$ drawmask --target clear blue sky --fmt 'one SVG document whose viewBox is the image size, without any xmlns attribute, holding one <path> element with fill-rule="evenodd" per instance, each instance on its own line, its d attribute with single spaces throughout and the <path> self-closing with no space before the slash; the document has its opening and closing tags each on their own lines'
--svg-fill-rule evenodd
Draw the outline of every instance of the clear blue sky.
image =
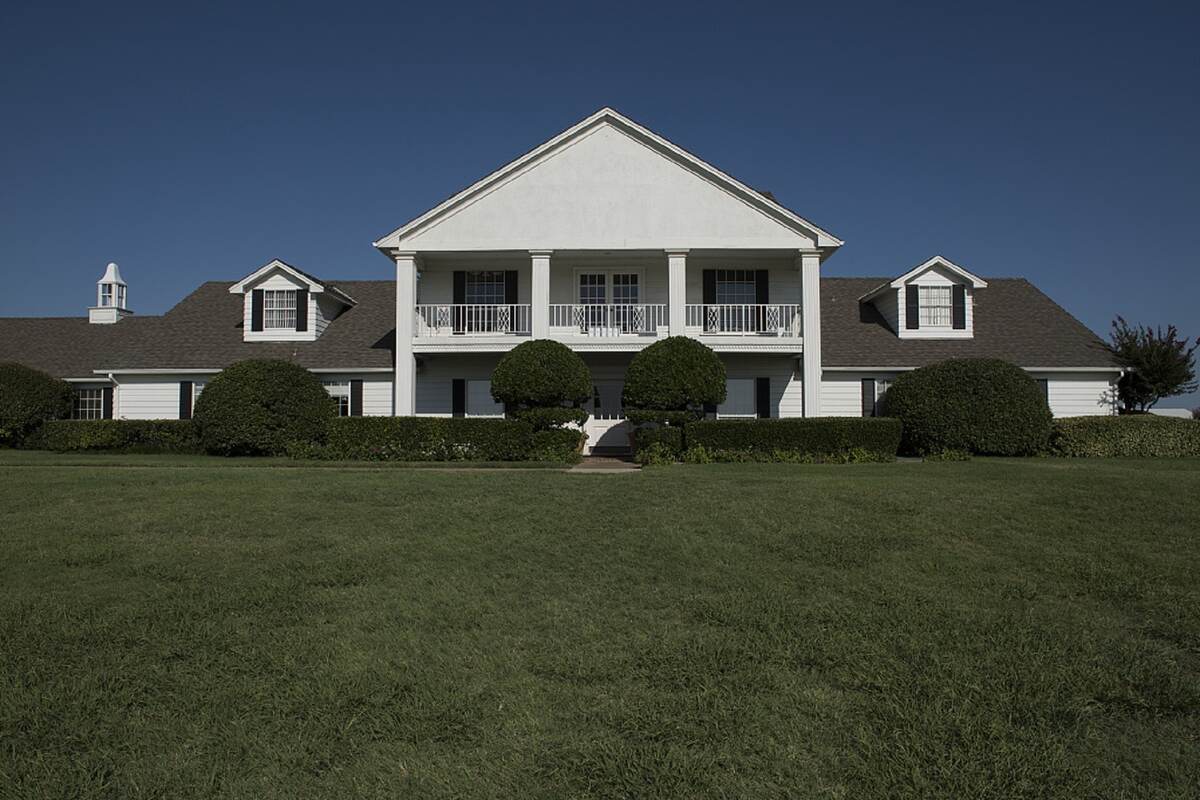
<svg viewBox="0 0 1200 800">
<path fill-rule="evenodd" d="M 160 313 L 205 279 L 236 279 L 275 256 L 334 278 L 388 278 L 392 269 L 369 242 L 603 105 L 611 105 L 754 186 L 772 190 L 783 202 L 848 242 L 825 266 L 828 275 L 894 275 L 938 252 L 985 276 L 1026 276 L 1102 335 L 1115 314 L 1200 335 L 1200 262 L 1196 245 L 1200 204 L 1200 11 L 1195 4 L 1005 3 L 994 6 L 833 3 L 666 5 L 461 3 L 356 5 L 328 3 L 265 6 L 201 4 L 183 13 L 170 4 L 91 3 L 77 8 L 4 5 L 0 26 L 0 315 L 83 314 L 107 260 L 121 263 L 135 312 Z"/>
</svg>

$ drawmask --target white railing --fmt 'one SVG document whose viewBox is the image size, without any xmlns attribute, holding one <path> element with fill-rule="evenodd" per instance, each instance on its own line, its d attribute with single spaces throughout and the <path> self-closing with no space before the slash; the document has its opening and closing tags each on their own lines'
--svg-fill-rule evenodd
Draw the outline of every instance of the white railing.
<svg viewBox="0 0 1200 800">
<path fill-rule="evenodd" d="M 801 308 L 800 304 L 688 304 L 686 308 L 685 326 L 691 331 L 706 335 L 773 336 L 790 338 L 803 336 Z"/>
<path fill-rule="evenodd" d="M 668 323 L 666 304 L 552 304 L 549 308 L 549 326 L 553 329 L 570 329 L 573 335 L 596 336 L 646 335 L 657 335 L 660 328 L 666 328 Z"/>
<path fill-rule="evenodd" d="M 474 304 L 432 304 L 416 306 L 414 332 L 415 337 L 434 337 L 460 335 L 484 336 L 527 335 L 531 334 L 531 307 L 527 304 L 478 305 Z"/>
</svg>

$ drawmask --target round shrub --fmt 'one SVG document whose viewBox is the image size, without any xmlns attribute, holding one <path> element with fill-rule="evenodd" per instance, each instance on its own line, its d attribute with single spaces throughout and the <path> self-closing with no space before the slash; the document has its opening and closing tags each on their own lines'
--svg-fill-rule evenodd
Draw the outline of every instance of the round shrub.
<svg viewBox="0 0 1200 800">
<path fill-rule="evenodd" d="M 14 363 L 2 363 L 0 367 L 0 445 L 7 446 L 19 445 L 23 439 L 36 431 L 45 421 L 70 417 L 73 394 L 71 386 L 65 382 L 38 370 Z"/>
<path fill-rule="evenodd" d="M 705 406 L 724 402 L 726 394 L 726 371 L 720 359 L 709 347 L 692 338 L 677 336 L 661 340 L 639 352 L 633 357 L 625 376 L 623 402 L 625 409 L 642 421 L 651 421 L 656 415 L 650 412 L 691 412 L 692 418 L 700 416 Z M 662 421 L 678 425 L 678 413 L 662 414 Z"/>
<path fill-rule="evenodd" d="M 193 418 L 205 450 L 212 454 L 233 456 L 252 455 L 284 455 L 291 448 L 323 442 L 329 422 L 337 416 L 335 403 L 316 376 L 299 366 L 280 360 L 248 360 L 230 366 L 210 381 L 196 402 Z"/>
<path fill-rule="evenodd" d="M 884 414 L 901 419 L 903 426 L 901 449 L 906 453 L 923 455 L 954 451 L 983 455 L 1015 456 L 1036 454 L 1047 449 L 1053 417 L 1038 384 L 1022 369 L 1006 361 L 995 359 L 959 359 L 940 362 L 899 376 L 885 395 Z"/>
<path fill-rule="evenodd" d="M 515 416 L 528 409 L 574 407 L 591 397 L 593 391 L 590 370 L 579 355 L 561 343 L 550 340 L 533 340 L 521 343 L 501 358 L 491 377 L 491 391 L 494 399 L 506 405 Z M 568 417 L 553 421 L 547 416 L 546 420 L 539 418 L 530 422 L 550 421 L 557 425 Z"/>
</svg>

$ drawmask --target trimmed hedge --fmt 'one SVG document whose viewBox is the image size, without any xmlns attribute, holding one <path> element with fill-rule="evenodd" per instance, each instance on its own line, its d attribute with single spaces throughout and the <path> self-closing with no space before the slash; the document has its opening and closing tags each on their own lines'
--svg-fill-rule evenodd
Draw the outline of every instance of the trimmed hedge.
<svg viewBox="0 0 1200 800">
<path fill-rule="evenodd" d="M 887 418 L 824 417 L 820 418 L 803 418 L 697 421 L 686 426 L 684 435 L 687 451 L 697 450 L 716 461 L 791 461 L 802 460 L 825 461 L 894 461 L 901 441 L 902 426 L 899 420 Z"/>
<path fill-rule="evenodd" d="M 631 443 L 635 458 L 641 453 L 654 445 L 660 445 L 676 459 L 682 454 L 684 448 L 683 437 L 683 429 L 676 427 L 654 426 L 637 427 L 631 434 Z"/>
<path fill-rule="evenodd" d="M 317 377 L 302 367 L 282 360 L 246 360 L 230 366 L 209 381 L 196 403 L 193 418 L 206 451 L 212 454 L 232 456 L 251 455 L 282 455 L 294 448 L 320 444 L 329 422 L 337 417 L 336 404 Z"/>
<path fill-rule="evenodd" d="M 499 461 L 554 460 L 571 461 L 577 458 L 582 435 L 577 431 L 567 429 L 535 432 L 528 423 L 516 420 L 468 418 L 394 417 L 345 417 L 335 419 L 329 424 L 325 446 L 300 454 L 335 460 L 402 461 Z"/>
<path fill-rule="evenodd" d="M 581 357 L 564 344 L 551 340 L 541 339 L 521 343 L 501 358 L 491 377 L 491 393 L 495 400 L 515 408 L 552 407 L 582 403 L 591 397 L 593 389 L 590 371 Z"/>
<path fill-rule="evenodd" d="M 535 431 L 543 431 L 560 428 L 569 424 L 573 424 L 581 426 L 587 421 L 588 415 L 587 411 L 582 408 L 559 407 L 551 407 L 520 408 L 512 411 L 511 418 L 529 423 Z"/>
<path fill-rule="evenodd" d="M 47 422 L 43 427 L 37 443 L 41 448 L 58 452 L 94 451 L 99 452 L 197 454 L 203 450 L 196 428 L 190 420 L 58 420 Z"/>
<path fill-rule="evenodd" d="M 703 413 L 704 406 L 721 404 L 726 398 L 726 371 L 723 363 L 711 348 L 692 338 L 674 335 L 657 342 L 635 354 L 626 372 L 622 400 L 627 416 L 640 422 L 657 422 L 677 424 L 681 412 L 690 412 L 687 417 L 694 420 Z"/>
<path fill-rule="evenodd" d="M 1044 451 L 1049 441 L 1052 416 L 1045 399 L 1035 380 L 1017 366 L 999 359 L 954 359 L 933 364 L 898 376 L 885 396 L 883 413 L 903 421 L 902 451 L 916 455 L 926 455 L 954 450 L 983 455 L 1015 456 L 1032 455 Z"/>
<path fill-rule="evenodd" d="M 1142 457 L 1151 458 L 1200 456 L 1200 421 L 1147 415 L 1129 415 L 1061 418 L 1054 420 L 1050 448 L 1052 454 L 1065 457 Z"/>
<path fill-rule="evenodd" d="M 62 419 L 70 416 L 74 391 L 69 384 L 41 371 L 16 363 L 0 363 L 0 446 L 19 446 L 25 438 L 35 433 L 46 420 Z"/>
</svg>

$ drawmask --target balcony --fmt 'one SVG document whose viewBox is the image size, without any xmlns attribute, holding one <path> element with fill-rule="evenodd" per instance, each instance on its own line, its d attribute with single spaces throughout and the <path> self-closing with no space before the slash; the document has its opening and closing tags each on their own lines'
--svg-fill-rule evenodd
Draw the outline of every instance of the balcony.
<svg viewBox="0 0 1200 800">
<path fill-rule="evenodd" d="M 414 337 L 419 338 L 432 338 L 456 336 L 497 337 L 515 337 L 531 335 L 531 306 L 526 304 L 479 305 L 457 304 L 430 304 L 415 306 Z"/>
<path fill-rule="evenodd" d="M 690 304 L 685 306 L 685 328 L 688 335 L 704 337 L 714 336 L 769 337 L 788 339 L 799 339 L 803 336 L 802 319 L 802 307 L 798 304 Z"/>
<path fill-rule="evenodd" d="M 549 325 L 552 336 L 576 336 L 599 337 L 642 336 L 654 337 L 667 334 L 668 320 L 667 304 L 554 304 L 549 306 Z"/>
</svg>

